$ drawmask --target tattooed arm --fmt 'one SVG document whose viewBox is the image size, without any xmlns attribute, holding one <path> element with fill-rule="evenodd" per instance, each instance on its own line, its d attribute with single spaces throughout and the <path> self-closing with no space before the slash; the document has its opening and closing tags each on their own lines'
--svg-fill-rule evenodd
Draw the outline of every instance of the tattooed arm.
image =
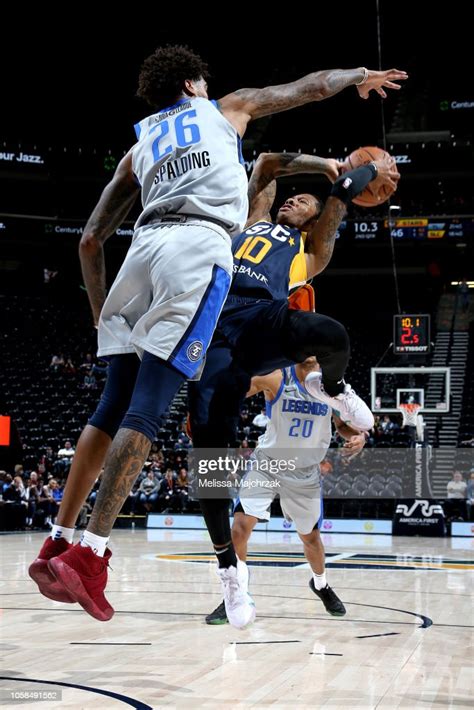
<svg viewBox="0 0 474 710">
<path fill-rule="evenodd" d="M 132 154 L 130 150 L 120 162 L 112 179 L 105 188 L 85 227 L 79 246 L 79 253 L 83 277 L 92 311 L 95 325 L 97 325 L 100 313 L 106 296 L 104 255 L 103 244 L 114 232 L 126 217 L 133 205 L 140 189 L 134 177 L 132 167 Z"/>
<path fill-rule="evenodd" d="M 377 178 L 377 189 L 380 190 L 384 185 L 395 191 L 400 175 L 396 168 L 395 159 L 388 155 L 366 166 L 361 166 L 340 176 L 335 183 L 323 210 L 316 223 L 308 232 L 306 243 L 306 253 L 307 279 L 311 278 L 325 269 L 332 256 L 338 227 L 345 216 L 346 207 L 356 195 L 361 193 L 373 179 Z"/>
<path fill-rule="evenodd" d="M 330 196 L 327 200 L 323 210 L 315 225 L 308 233 L 306 244 L 306 255 L 305 253 L 308 280 L 325 269 L 331 258 L 333 253 L 337 230 L 346 213 L 346 207 L 344 203 L 336 197 Z"/>
<path fill-rule="evenodd" d="M 353 69 L 332 69 L 311 73 L 294 82 L 260 89 L 250 88 L 241 89 L 224 97 L 218 102 L 222 112 L 242 137 L 249 121 L 268 115 L 303 105 L 310 102 L 323 100 L 336 94 L 351 85 L 358 85 L 359 96 L 366 99 L 372 89 L 384 98 L 386 95 L 382 87 L 397 89 L 401 87 L 393 81 L 407 79 L 407 73 L 394 69 L 386 71 L 372 71 L 361 67 Z"/>
<path fill-rule="evenodd" d="M 270 211 L 273 205 L 276 193 L 276 178 L 281 176 L 302 173 L 324 174 L 333 182 L 338 176 L 340 165 L 335 159 L 326 159 L 310 155 L 296 153 L 261 153 L 256 162 L 248 185 L 249 209 L 249 214 L 246 227 L 260 220 L 271 220 Z"/>
</svg>

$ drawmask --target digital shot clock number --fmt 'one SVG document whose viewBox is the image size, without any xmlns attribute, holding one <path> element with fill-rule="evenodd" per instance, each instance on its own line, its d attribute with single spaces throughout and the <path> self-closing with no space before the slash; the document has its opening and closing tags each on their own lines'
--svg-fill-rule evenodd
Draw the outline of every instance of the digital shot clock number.
<svg viewBox="0 0 474 710">
<path fill-rule="evenodd" d="M 396 354 L 407 354 L 405 353 L 422 354 L 430 352 L 430 314 L 418 314 L 416 315 L 406 314 L 394 316 L 394 329 L 393 352 Z"/>
</svg>

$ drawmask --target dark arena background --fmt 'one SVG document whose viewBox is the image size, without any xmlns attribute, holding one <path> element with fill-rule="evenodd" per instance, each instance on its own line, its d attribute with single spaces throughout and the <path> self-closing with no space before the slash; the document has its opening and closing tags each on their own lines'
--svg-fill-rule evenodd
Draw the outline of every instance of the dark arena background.
<svg viewBox="0 0 474 710">
<path fill-rule="evenodd" d="M 62 18 L 57 30 L 42 17 L 2 44 L 2 114 L 0 135 L 0 491 L 2 666 L 0 696 L 5 707 L 134 708 L 453 708 L 472 704 L 472 581 L 474 537 L 474 99 L 470 27 L 464 3 L 434 4 L 368 0 L 355 6 L 343 2 L 333 8 L 281 7 L 272 23 L 253 22 L 250 13 L 231 6 L 194 21 L 184 6 L 167 19 L 158 8 L 136 8 L 135 17 L 100 27 L 89 16 Z M 239 88 L 287 83 L 316 70 L 339 67 L 400 68 L 409 74 L 400 91 L 362 101 L 352 86 L 332 98 L 251 122 L 241 146 L 248 178 L 260 152 L 297 152 L 342 160 L 360 146 L 379 146 L 395 157 L 401 179 L 391 200 L 373 209 L 351 205 L 339 229 L 331 263 L 315 280 L 316 310 L 345 323 L 351 339 L 351 357 L 346 379 L 372 409 L 376 421 L 362 452 L 348 463 L 341 454 L 343 441 L 335 430 L 321 468 L 324 502 L 322 530 L 328 579 L 348 609 L 345 618 L 330 617 L 308 586 L 311 571 L 295 528 L 274 500 L 270 522 L 257 524 L 249 544 L 250 587 L 258 609 L 256 622 L 244 631 L 203 621 L 221 600 L 212 547 L 193 489 L 186 382 L 174 398 L 147 460 L 117 520 L 111 538 L 112 559 L 107 594 L 117 613 L 108 624 L 100 624 L 75 604 L 62 604 L 42 596 L 27 571 L 55 521 L 79 436 L 100 399 L 109 366 L 96 356 L 97 339 L 78 257 L 79 240 L 92 209 L 134 140 L 133 124 L 151 112 L 135 95 L 140 64 L 157 46 L 186 43 L 210 64 L 209 98 L 219 98 Z M 107 285 L 111 286 L 130 245 L 140 203 L 105 245 Z M 266 405 L 261 394 L 248 399 L 241 411 L 235 448 L 252 451 L 265 428 L 255 419 Z M 302 174 L 279 179 L 275 206 L 294 195 L 309 192 L 326 199 L 332 186 L 324 177 Z M 98 478 L 75 525 L 85 529 L 101 485 Z M 143 481 L 154 481 L 153 494 Z"/>
</svg>

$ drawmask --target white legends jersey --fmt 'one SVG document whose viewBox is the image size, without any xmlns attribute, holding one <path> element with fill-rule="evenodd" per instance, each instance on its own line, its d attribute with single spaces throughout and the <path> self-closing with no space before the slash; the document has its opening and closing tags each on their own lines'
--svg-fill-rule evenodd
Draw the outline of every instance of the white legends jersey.
<svg viewBox="0 0 474 710">
<path fill-rule="evenodd" d="M 265 433 L 259 437 L 257 449 L 277 449 L 275 457 L 268 451 L 269 458 L 279 458 L 284 451 L 288 455 L 287 449 L 293 449 L 297 458 L 297 468 L 306 468 L 318 464 L 324 459 L 331 440 L 331 421 L 332 409 L 326 404 L 320 402 L 308 394 L 297 378 L 294 366 L 283 370 L 283 379 L 275 399 L 266 402 L 266 414 L 270 418 Z"/>
<path fill-rule="evenodd" d="M 241 154 L 240 138 L 235 129 L 220 112 L 215 102 L 201 97 L 183 98 L 174 105 L 144 119 L 135 126 L 138 141 L 133 149 L 133 170 L 142 188 L 142 199 L 143 211 L 137 222 L 136 227 L 140 226 L 154 212 L 157 217 L 165 213 L 197 215 L 217 220 L 224 224 L 232 235 L 241 232 L 247 218 L 248 206 L 247 190 L 248 182 Z"/>
</svg>

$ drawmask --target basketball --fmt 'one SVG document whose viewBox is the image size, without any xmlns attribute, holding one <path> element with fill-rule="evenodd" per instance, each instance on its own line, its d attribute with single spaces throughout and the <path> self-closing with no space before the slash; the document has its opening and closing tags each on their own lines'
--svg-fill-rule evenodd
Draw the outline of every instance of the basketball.
<svg viewBox="0 0 474 710">
<path fill-rule="evenodd" d="M 375 178 L 359 195 L 352 200 L 356 205 L 364 207 L 373 207 L 382 204 L 393 194 L 394 190 L 390 187 L 386 185 L 380 185 L 380 178 Z M 345 167 L 344 172 L 383 158 L 385 156 L 391 157 L 387 151 L 374 146 L 362 147 L 354 151 L 348 156 L 344 162 Z"/>
</svg>

